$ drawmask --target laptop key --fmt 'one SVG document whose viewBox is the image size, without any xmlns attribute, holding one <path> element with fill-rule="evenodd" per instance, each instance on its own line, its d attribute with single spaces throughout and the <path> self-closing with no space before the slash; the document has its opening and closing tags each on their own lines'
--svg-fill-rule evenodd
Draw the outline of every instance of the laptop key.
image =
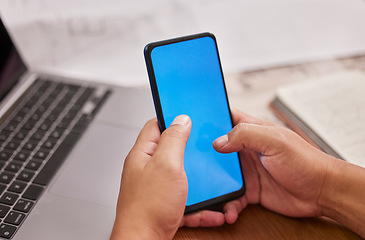
<svg viewBox="0 0 365 240">
<path fill-rule="evenodd" d="M 53 123 L 54 122 L 47 121 L 48 120 L 44 121 L 40 126 L 39 129 L 43 131 L 48 131 L 51 127 Z"/>
<path fill-rule="evenodd" d="M 52 134 L 48 137 L 54 139 L 59 139 L 63 134 L 65 130 L 60 128 L 55 128 L 55 130 L 51 133 Z"/>
<path fill-rule="evenodd" d="M 25 214 L 12 211 L 12 212 L 9 213 L 5 219 L 4 222 L 15 225 L 19 225 L 25 217 Z"/>
<path fill-rule="evenodd" d="M 6 145 L 6 148 L 12 150 L 16 150 L 19 146 L 21 142 L 17 141 L 14 141 L 14 140 L 10 142 Z"/>
<path fill-rule="evenodd" d="M 0 151 L 0 160 L 6 161 L 9 160 L 13 153 L 11 152 L 6 151 L 2 151 L 1 153 Z"/>
<path fill-rule="evenodd" d="M 19 196 L 15 194 L 9 192 L 5 192 L 1 197 L 0 199 L 0 203 L 2 203 L 8 205 L 13 205 L 15 203 Z"/>
<path fill-rule="evenodd" d="M 4 192 L 7 186 L 6 185 L 0 184 L 0 195 Z"/>
<path fill-rule="evenodd" d="M 24 150 L 31 152 L 37 147 L 37 142 L 34 142 L 30 141 L 26 143 L 23 147 Z"/>
<path fill-rule="evenodd" d="M 33 160 L 32 160 L 30 161 L 29 161 L 27 165 L 24 167 L 27 169 L 34 170 L 32 171 L 37 171 L 42 164 L 42 162 Z"/>
<path fill-rule="evenodd" d="M 0 218 L 1 218 L 5 217 L 8 212 L 9 212 L 10 208 L 10 207 L 4 205 L 0 205 Z"/>
<path fill-rule="evenodd" d="M 15 174 L 3 172 L 3 173 L 0 174 L 0 182 L 7 184 L 10 183 L 13 178 L 14 178 Z"/>
<path fill-rule="evenodd" d="M 46 121 L 52 121 L 52 122 L 56 120 L 59 116 L 59 114 L 54 112 L 51 113 L 47 116 Z"/>
<path fill-rule="evenodd" d="M 42 148 L 40 149 L 35 153 L 34 157 L 41 160 L 45 160 L 48 156 L 50 152 L 49 153 L 49 149 Z"/>
<path fill-rule="evenodd" d="M 5 169 L 7 171 L 13 172 L 15 173 L 19 171 L 22 166 L 22 164 L 18 163 L 10 162 Z"/>
<path fill-rule="evenodd" d="M 66 129 L 67 129 L 71 122 L 72 121 L 66 121 L 62 120 L 57 126 L 57 128 Z"/>
<path fill-rule="evenodd" d="M 27 185 L 25 182 L 16 181 L 14 181 L 10 186 L 8 189 L 9 191 L 20 194 L 20 192 L 21 194 Z"/>
<path fill-rule="evenodd" d="M 30 201 L 23 199 L 19 199 L 17 203 L 16 204 L 13 209 L 21 212 L 28 213 L 31 209 L 34 204 L 32 201 Z"/>
<path fill-rule="evenodd" d="M 1 143 L 5 142 L 8 138 L 10 136 L 11 132 L 7 131 L 3 130 L 5 131 L 1 131 L 0 134 L 0 146 L 1 144 Z"/>
<path fill-rule="evenodd" d="M 50 138 L 48 139 L 43 143 L 42 147 L 45 148 L 52 149 L 55 145 L 57 142 L 58 141 L 53 140 L 55 139 Z"/>
<path fill-rule="evenodd" d="M 81 133 L 86 130 L 86 129 L 88 126 L 89 120 L 88 120 L 86 115 L 84 115 L 86 114 L 82 115 L 80 119 L 78 121 L 74 126 L 71 131 L 74 133 Z"/>
<path fill-rule="evenodd" d="M 19 140 L 24 140 L 29 132 L 28 130 L 21 130 L 15 134 L 14 137 L 15 138 Z"/>
<path fill-rule="evenodd" d="M 18 126 L 18 122 L 13 121 L 9 123 L 8 124 L 4 129 L 7 131 L 11 132 L 15 131 L 15 130 Z"/>
<path fill-rule="evenodd" d="M 24 114 L 22 115 L 15 115 L 11 121 L 20 122 L 22 122 L 24 118 Z"/>
<path fill-rule="evenodd" d="M 14 156 L 14 160 L 21 161 L 21 162 L 25 162 L 29 156 L 30 154 L 29 152 L 21 151 L 23 152 L 19 152 Z"/>
<path fill-rule="evenodd" d="M 1 224 L 0 227 L 0 237 L 7 238 L 5 239 L 10 239 L 13 235 L 17 228 L 13 226 L 6 224 Z"/>
<path fill-rule="evenodd" d="M 44 188 L 39 186 L 34 185 L 30 185 L 27 190 L 26 190 L 22 196 L 22 197 L 27 199 L 34 200 L 34 201 L 38 199 L 38 198 L 42 192 Z"/>
<path fill-rule="evenodd" d="M 45 131 L 37 130 L 36 132 L 32 134 L 31 139 L 34 141 L 39 141 L 44 137 L 46 133 Z"/>
<path fill-rule="evenodd" d="M 22 126 L 22 129 L 29 130 L 33 129 L 34 127 L 37 123 L 37 122 L 36 120 L 28 119 L 26 123 Z"/>
<path fill-rule="evenodd" d="M 30 119 L 35 121 L 39 121 L 42 115 L 42 114 L 38 109 L 36 112 L 31 115 L 33 116 L 30 116 Z"/>
<path fill-rule="evenodd" d="M 18 180 L 20 180 L 28 182 L 31 180 L 34 175 L 34 172 L 23 170 L 17 177 Z M 1 182 L 1 178 L 0 180 Z"/>
</svg>

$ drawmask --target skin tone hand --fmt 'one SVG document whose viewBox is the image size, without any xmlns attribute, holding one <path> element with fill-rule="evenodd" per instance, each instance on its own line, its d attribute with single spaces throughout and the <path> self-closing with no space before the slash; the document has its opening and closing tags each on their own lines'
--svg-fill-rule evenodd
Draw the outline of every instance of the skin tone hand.
<svg viewBox="0 0 365 240">
<path fill-rule="evenodd" d="M 330 164 L 327 155 L 314 148 L 293 132 L 287 129 L 259 119 L 250 116 L 236 110 L 232 112 L 235 127 L 226 135 L 219 138 L 213 143 L 213 147 L 219 152 L 224 153 L 235 152 L 239 152 L 245 177 L 246 189 L 245 195 L 239 199 L 233 201 L 226 204 L 224 208 L 224 213 L 204 211 L 184 217 L 183 225 L 188 226 L 215 226 L 214 222 L 222 224 L 225 222 L 234 223 L 236 220 L 240 211 L 247 206 L 248 203 L 259 204 L 278 213 L 293 217 L 316 216 L 320 215 L 320 210 L 317 205 L 317 200 L 321 193 L 326 171 Z"/>
<path fill-rule="evenodd" d="M 187 178 L 184 170 L 183 159 L 185 147 L 187 141 L 191 130 L 191 122 L 189 117 L 182 115 L 176 118 L 169 128 L 164 131 L 161 136 L 156 119 L 149 121 L 142 130 L 135 144 L 126 159 L 123 171 L 120 192 L 117 207 L 117 212 L 112 234 L 110 240 L 123 239 L 172 239 L 179 226 L 183 216 L 187 195 Z"/>
<path fill-rule="evenodd" d="M 224 208 L 224 213 L 204 211 L 188 215 L 183 217 L 187 194 L 187 181 L 183 165 L 183 158 L 185 146 L 191 129 L 191 123 L 189 118 L 185 116 L 178 117 L 171 126 L 160 136 L 156 120 L 152 120 L 145 125 L 125 162 L 117 208 L 117 214 L 112 234 L 110 239 L 171 239 L 179 226 L 218 226 L 225 222 L 234 223 L 240 211 L 250 203 L 259 204 L 267 208 L 282 214 L 293 217 L 326 216 L 338 221 L 365 238 L 365 209 L 363 205 L 365 198 L 365 173 L 365 169 L 332 157 L 311 146 L 295 133 L 285 128 L 257 119 L 238 111 L 233 111 L 233 118 L 236 125 L 232 131 L 216 140 L 213 145 L 218 152 L 226 153 L 238 151 L 241 157 L 247 190 L 245 195 L 239 199 L 227 203 Z"/>
<path fill-rule="evenodd" d="M 237 219 L 237 214 L 249 203 L 259 204 L 273 211 L 292 217 L 298 217 L 317 216 L 321 215 L 321 210 L 317 200 L 320 198 L 328 169 L 332 167 L 334 160 L 323 152 L 313 147 L 295 133 L 285 128 L 257 119 L 251 118 L 243 113 L 235 112 L 235 121 L 238 123 L 232 131 L 214 142 L 214 148 L 218 151 L 224 153 L 235 151 L 239 151 L 241 156 L 245 176 L 247 184 L 247 191 L 244 197 L 225 205 L 226 217 L 227 222 L 232 223 Z"/>
<path fill-rule="evenodd" d="M 287 216 L 298 217 L 326 216 L 338 221 L 364 237 L 365 233 L 365 221 L 363 217 L 365 213 L 362 203 L 365 199 L 365 192 L 363 188 L 365 184 L 365 169 L 332 157 L 313 147 L 292 131 L 265 121 L 252 117 L 236 110 L 232 112 L 235 126 L 228 134 L 219 138 L 213 143 L 213 148 L 222 153 L 239 152 L 241 159 L 247 189 L 244 196 L 225 205 L 224 213 L 204 211 L 185 216 L 181 224 L 187 226 L 217 226 L 225 222 L 234 223 L 242 210 L 249 204 L 259 204 L 271 210 Z"/>
</svg>

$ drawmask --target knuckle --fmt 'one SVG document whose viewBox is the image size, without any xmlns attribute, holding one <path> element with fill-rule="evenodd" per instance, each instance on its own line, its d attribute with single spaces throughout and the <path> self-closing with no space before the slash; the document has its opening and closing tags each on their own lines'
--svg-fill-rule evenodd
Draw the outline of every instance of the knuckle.
<svg viewBox="0 0 365 240">
<path fill-rule="evenodd" d="M 248 123 L 240 123 L 236 125 L 237 128 L 239 132 L 244 132 L 249 130 L 250 124 Z"/>
<path fill-rule="evenodd" d="M 243 130 L 247 128 L 248 124 L 246 123 L 238 123 L 235 127 L 240 130 L 242 131 Z"/>
<path fill-rule="evenodd" d="M 277 126 L 276 131 L 272 131 L 273 136 L 272 136 L 274 140 L 278 143 L 282 145 L 284 145 L 288 144 L 291 140 L 292 132 L 288 129 L 282 127 L 278 127 Z"/>
<path fill-rule="evenodd" d="M 244 123 L 238 123 L 233 129 L 233 130 L 228 133 L 228 138 L 233 139 L 231 140 L 235 139 L 235 136 L 238 136 L 247 131 L 248 131 L 249 125 L 250 124 Z"/>
</svg>

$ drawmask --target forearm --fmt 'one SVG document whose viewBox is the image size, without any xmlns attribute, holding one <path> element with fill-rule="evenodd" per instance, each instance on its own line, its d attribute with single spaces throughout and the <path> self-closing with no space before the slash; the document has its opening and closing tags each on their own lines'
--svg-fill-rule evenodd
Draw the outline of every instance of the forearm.
<svg viewBox="0 0 365 240">
<path fill-rule="evenodd" d="M 319 203 L 322 208 L 323 215 L 333 219 L 339 222 L 358 234 L 362 237 L 365 237 L 365 209 L 364 205 L 365 199 L 365 169 L 361 167 L 353 165 L 341 160 L 332 160 L 333 165 L 329 167 L 329 172 L 322 190 L 322 195 Z"/>
<path fill-rule="evenodd" d="M 133 239 L 150 240 L 159 239 L 159 238 L 152 234 L 146 231 L 132 231 L 128 230 L 123 232 L 121 231 L 115 232 L 114 230 L 110 237 L 110 240 L 116 240 Z"/>
<path fill-rule="evenodd" d="M 148 225 L 139 219 L 125 218 L 127 219 L 120 220 L 117 219 L 114 224 L 112 234 L 111 232 L 110 240 L 135 239 L 148 240 L 152 240 L 165 239 L 167 238 L 164 238 Z"/>
</svg>

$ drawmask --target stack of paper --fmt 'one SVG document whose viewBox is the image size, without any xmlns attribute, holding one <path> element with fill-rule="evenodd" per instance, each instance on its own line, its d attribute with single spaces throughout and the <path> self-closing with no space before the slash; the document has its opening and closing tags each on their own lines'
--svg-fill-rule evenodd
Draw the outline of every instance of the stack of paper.
<svg viewBox="0 0 365 240">
<path fill-rule="evenodd" d="M 343 72 L 295 84 L 282 87 L 277 90 L 277 96 L 271 105 L 277 114 L 285 119 L 287 123 L 301 134 L 307 137 L 327 153 L 358 165 L 365 167 L 365 73 L 361 72 Z"/>
</svg>

